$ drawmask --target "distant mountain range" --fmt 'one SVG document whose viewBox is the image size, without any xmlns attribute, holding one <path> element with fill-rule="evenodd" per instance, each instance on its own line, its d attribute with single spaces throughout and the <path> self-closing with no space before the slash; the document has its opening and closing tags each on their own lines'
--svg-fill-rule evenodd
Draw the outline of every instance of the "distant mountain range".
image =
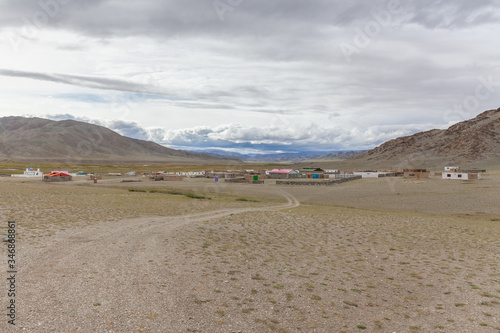
<svg viewBox="0 0 500 333">
<path fill-rule="evenodd" d="M 242 161 L 227 158 L 216 157 L 206 154 L 197 154 L 168 148 L 153 142 L 125 137 L 107 128 L 92 124 L 71 120 L 56 121 L 39 118 L 5 117 L 0 119 L 0 161 L 37 162 L 99 163 L 120 162 L 125 163 L 150 162 L 188 164 L 238 164 Z"/>
<path fill-rule="evenodd" d="M 358 155 L 366 151 L 350 151 L 346 152 L 342 151 L 332 152 L 328 153 L 324 152 L 313 152 L 315 153 L 308 152 L 286 153 L 262 154 L 244 154 L 215 149 L 210 150 L 203 150 L 204 153 L 217 157 L 223 157 L 237 159 L 244 161 L 255 162 L 296 162 L 310 160 L 344 160 Z M 193 151 L 198 153 L 201 151 Z"/>
<path fill-rule="evenodd" d="M 472 165 L 479 163 L 483 164 L 491 164 L 500 163 L 500 108 L 486 111 L 472 119 L 460 122 L 444 130 L 435 129 L 417 133 L 413 135 L 397 138 L 387 142 L 354 158 L 358 162 L 365 161 L 367 165 L 389 165 L 403 167 L 428 167 L 459 164 Z"/>
<path fill-rule="evenodd" d="M 458 123 L 445 130 L 434 129 L 391 140 L 369 151 L 334 152 L 322 154 L 308 152 L 272 154 L 246 154 L 227 152 L 223 150 L 212 150 L 201 152 L 190 152 L 171 149 L 152 142 L 125 137 L 107 128 L 92 124 L 71 120 L 56 121 L 39 118 L 7 117 L 0 118 L 0 161 L 36 162 L 101 163 L 117 162 L 126 163 L 143 163 L 210 164 L 240 164 L 244 161 L 266 162 L 323 162 L 333 160 L 342 160 L 369 167 L 389 167 L 394 168 L 417 167 L 429 167 L 456 164 L 472 165 L 476 163 L 489 164 L 495 163 L 500 164 L 500 108 L 483 112 L 475 118 Z"/>
</svg>

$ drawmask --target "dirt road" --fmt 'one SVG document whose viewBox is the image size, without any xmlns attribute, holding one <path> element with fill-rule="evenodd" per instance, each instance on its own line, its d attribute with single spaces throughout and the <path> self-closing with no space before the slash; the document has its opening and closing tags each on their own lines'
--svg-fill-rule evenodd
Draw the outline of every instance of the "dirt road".
<svg viewBox="0 0 500 333">
<path fill-rule="evenodd" d="M 100 223 L 78 229 L 72 228 L 51 236 L 43 246 L 19 246 L 20 263 L 17 302 L 17 329 L 21 331 L 38 332 L 179 332 L 186 319 L 176 308 L 178 286 L 172 285 L 171 277 L 181 273 L 173 271 L 164 262 L 165 254 L 170 251 L 167 239 L 175 236 L 175 230 L 185 225 L 255 211 L 279 210 L 299 206 L 298 200 L 284 190 L 274 189 L 287 199 L 287 203 L 271 207 L 226 209 L 174 217 L 152 217 Z M 9 327 L 2 321 L 0 328 L 3 333 Z"/>
</svg>

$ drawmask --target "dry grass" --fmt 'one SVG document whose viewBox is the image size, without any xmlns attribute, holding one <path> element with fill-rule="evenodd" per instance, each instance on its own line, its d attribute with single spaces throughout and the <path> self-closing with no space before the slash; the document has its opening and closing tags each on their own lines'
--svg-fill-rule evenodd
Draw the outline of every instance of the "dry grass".
<svg viewBox="0 0 500 333">
<path fill-rule="evenodd" d="M 334 327 L 346 327 L 350 331 L 362 326 L 371 331 L 432 331 L 439 326 L 446 331 L 481 331 L 480 326 L 492 328 L 498 325 L 489 311 L 500 314 L 500 272 L 498 268 L 500 241 L 500 226 L 495 221 L 475 221 L 473 225 L 461 219 L 437 216 L 432 217 L 415 214 L 387 213 L 311 205 L 298 207 L 290 213 L 275 213 L 265 212 L 185 227 L 170 243 L 175 249 L 170 260 L 181 255 L 180 262 L 190 270 L 190 280 L 197 288 L 196 297 L 213 299 L 211 303 L 193 309 L 187 302 L 183 311 L 194 314 L 209 309 L 213 303 L 226 303 L 225 313 L 233 318 L 243 316 L 245 322 L 255 320 L 257 331 L 266 331 L 270 320 L 274 318 L 280 321 L 280 328 L 286 331 L 295 331 L 297 326 L 306 332 L 313 327 L 319 332 L 325 332 Z M 219 286 L 216 293 L 205 286 Z M 478 318 L 478 322 L 470 321 L 466 318 Z"/>
<path fill-rule="evenodd" d="M 131 187 L 130 183 L 120 183 L 120 179 L 101 181 L 96 187 L 88 181 L 77 181 L 66 184 L 62 183 L 44 183 L 39 180 L 16 178 L 0 178 L 1 185 L 0 194 L 0 219 L 4 221 L 11 220 L 16 220 L 21 230 L 27 229 L 31 231 L 20 233 L 20 237 L 28 237 L 32 239 L 49 235 L 60 230 L 73 227 L 80 227 L 90 224 L 107 221 L 118 221 L 125 219 L 146 216 L 173 216 L 184 215 L 226 208 L 248 207 L 248 202 L 241 201 L 239 196 L 220 193 L 204 193 L 202 188 L 198 190 L 174 190 L 165 182 L 152 182 L 145 179 L 143 183 L 133 183 L 138 192 L 130 191 Z M 249 203 L 253 206 L 267 206 L 270 202 L 259 202 L 255 200 Z M 0 224 L 0 233 L 6 233 L 6 224 Z M 192 200 L 194 199 L 211 199 L 207 200 Z"/>
<path fill-rule="evenodd" d="M 500 238 L 499 175 L 494 173 L 481 182 L 441 182 L 431 180 L 420 183 L 406 183 L 402 180 L 363 180 L 332 187 L 297 188 L 281 187 L 303 201 L 300 207 L 278 211 L 259 210 L 201 222 L 193 222 L 143 244 L 136 250 L 151 255 L 146 264 L 155 272 L 131 287 L 149 302 L 135 308 L 135 299 L 129 304 L 131 316 L 126 319 L 113 312 L 108 316 L 129 320 L 143 331 L 172 330 L 182 332 L 228 332 L 241 330 L 245 332 L 435 332 L 492 332 L 499 330 L 500 302 Z M 130 184 L 121 184 L 116 181 L 104 181 L 95 186 L 88 186 L 84 183 L 54 184 L 9 179 L 1 181 L 1 220 L 18 219 L 20 237 L 31 240 L 22 246 L 37 246 L 59 231 L 69 231 L 111 220 L 119 225 L 123 219 L 142 216 L 173 216 L 230 208 L 264 208 L 283 201 L 273 192 L 277 187 L 242 185 L 219 185 L 203 180 L 170 183 L 162 182 L 133 183 L 134 187 L 148 192 L 129 192 Z M 99 298 L 91 303 L 93 311 L 104 311 L 112 300 Z M 94 282 L 94 272 L 83 263 L 84 277 L 75 272 L 73 278 Z M 173 190 L 206 196 L 212 200 L 199 200 L 166 192 Z M 169 311 L 157 304 L 172 304 Z M 77 322 L 86 318 L 73 318 Z"/>
<path fill-rule="evenodd" d="M 164 164 L 158 163 L 138 164 L 110 163 L 106 164 L 100 163 L 55 163 L 17 162 L 0 162 L 0 173 L 7 173 L 22 174 L 27 164 L 31 167 L 35 167 L 39 164 L 43 172 L 50 172 L 50 170 L 67 170 L 71 172 L 75 172 L 82 171 L 98 173 L 125 173 L 131 171 L 135 171 L 141 173 L 146 173 L 155 172 L 160 170 L 165 171 L 171 171 L 175 172 L 180 171 L 221 170 L 269 169 L 277 167 L 282 167 L 285 165 L 278 163 L 251 163 L 230 165 L 221 163 L 217 164 L 202 165 L 198 164 L 183 165 L 177 164 Z"/>
</svg>

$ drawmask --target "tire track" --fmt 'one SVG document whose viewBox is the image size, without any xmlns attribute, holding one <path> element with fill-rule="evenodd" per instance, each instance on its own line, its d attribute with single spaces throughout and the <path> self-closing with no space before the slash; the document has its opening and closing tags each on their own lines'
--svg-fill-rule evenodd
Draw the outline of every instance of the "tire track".
<svg viewBox="0 0 500 333">
<path fill-rule="evenodd" d="M 169 217 L 146 217 L 115 222 L 105 222 L 89 226 L 79 230 L 68 230 L 59 234 L 44 249 L 28 248 L 23 256 L 31 257 L 18 273 L 23 279 L 20 289 L 23 293 L 19 300 L 22 318 L 19 322 L 19 327 L 28 331 L 45 332 L 67 331 L 84 332 L 122 332 L 135 331 L 146 322 L 143 317 L 149 313 L 156 313 L 159 308 L 165 309 L 165 313 L 172 314 L 176 313 L 175 320 L 179 320 L 185 314 L 177 312 L 174 300 L 177 292 L 175 286 L 165 288 L 169 283 L 169 276 L 178 276 L 186 273 L 171 270 L 165 265 L 159 264 L 163 255 L 171 250 L 164 240 L 177 229 L 185 225 L 255 211 L 275 211 L 297 207 L 301 204 L 294 196 L 281 189 L 273 188 L 288 201 L 277 206 L 227 209 Z M 164 324 L 174 319 L 165 315 L 161 320 Z"/>
</svg>

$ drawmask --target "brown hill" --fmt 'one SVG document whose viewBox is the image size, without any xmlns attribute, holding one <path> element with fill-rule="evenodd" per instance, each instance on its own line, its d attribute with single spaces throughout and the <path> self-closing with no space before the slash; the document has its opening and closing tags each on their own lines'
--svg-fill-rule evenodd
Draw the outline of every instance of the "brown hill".
<svg viewBox="0 0 500 333">
<path fill-rule="evenodd" d="M 152 142 L 125 137 L 107 128 L 92 124 L 71 120 L 55 121 L 39 118 L 5 117 L 0 119 L 0 161 L 12 161 L 69 162 L 89 163 L 98 162 L 121 162 L 125 163 L 148 162 L 190 164 L 196 163 L 205 164 L 223 164 L 237 163 L 241 161 L 215 157 L 204 154 L 196 154 L 168 148 Z"/>
<path fill-rule="evenodd" d="M 455 164 L 467 166 L 484 165 L 492 165 L 500 162 L 500 108 L 486 111 L 472 119 L 458 123 L 445 130 L 435 129 L 391 140 L 355 158 L 355 160 L 376 166 L 397 167 L 440 167 L 446 164 Z"/>
<path fill-rule="evenodd" d="M 328 160 L 342 160 L 351 159 L 362 154 L 367 151 L 350 151 L 348 152 L 343 152 L 331 153 L 323 155 L 318 155 L 311 158 L 309 160 L 315 161 Z"/>
</svg>

